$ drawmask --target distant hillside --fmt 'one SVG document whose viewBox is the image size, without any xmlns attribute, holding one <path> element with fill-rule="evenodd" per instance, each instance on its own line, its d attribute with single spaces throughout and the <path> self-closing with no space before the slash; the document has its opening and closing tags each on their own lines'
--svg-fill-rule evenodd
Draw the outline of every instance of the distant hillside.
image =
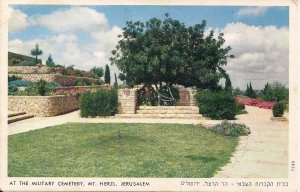
<svg viewBox="0 0 300 192">
<path fill-rule="evenodd" d="M 23 55 L 11 52 L 8 52 L 8 64 L 9 66 L 13 66 L 25 60 L 30 61 L 35 61 L 35 58 L 30 56 Z M 41 58 L 40 60 L 39 58 L 38 61 L 41 65 L 42 61 Z"/>
</svg>

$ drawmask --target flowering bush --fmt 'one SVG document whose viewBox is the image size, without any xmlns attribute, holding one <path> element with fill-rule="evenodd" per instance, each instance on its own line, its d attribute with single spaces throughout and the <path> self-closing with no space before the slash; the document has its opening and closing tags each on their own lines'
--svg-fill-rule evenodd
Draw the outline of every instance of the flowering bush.
<svg viewBox="0 0 300 192">
<path fill-rule="evenodd" d="M 272 109 L 276 102 L 272 101 L 271 102 L 267 101 L 262 100 L 264 99 L 258 98 L 253 99 L 251 98 L 237 98 L 236 101 L 238 103 L 250 106 L 253 106 L 266 109 Z"/>
<path fill-rule="evenodd" d="M 224 121 L 220 124 L 218 124 L 212 127 L 211 130 L 222 135 L 235 137 L 242 136 L 246 136 L 250 134 L 251 134 L 251 132 L 249 128 L 244 124 L 231 123 L 227 121 Z"/>
</svg>

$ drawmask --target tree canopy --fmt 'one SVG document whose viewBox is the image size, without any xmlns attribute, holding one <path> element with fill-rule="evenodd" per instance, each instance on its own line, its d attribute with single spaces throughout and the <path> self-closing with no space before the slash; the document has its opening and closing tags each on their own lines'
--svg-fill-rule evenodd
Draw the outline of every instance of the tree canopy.
<svg viewBox="0 0 300 192">
<path fill-rule="evenodd" d="M 234 56 L 228 54 L 231 48 L 223 46 L 225 41 L 221 32 L 216 38 L 212 29 L 207 36 L 205 33 L 206 21 L 202 21 L 202 23 L 187 27 L 184 23 L 170 18 L 167 13 L 164 20 L 153 18 L 144 23 L 139 21 L 135 22 L 129 21 L 123 29 L 123 33 L 119 36 L 121 39 L 118 43 L 115 50 L 112 51 L 111 64 L 115 64 L 122 72 L 119 76 L 120 80 L 124 80 L 127 84 L 132 86 L 139 83 L 151 84 L 155 84 L 156 88 L 161 87 L 164 83 L 168 85 L 178 84 L 185 86 L 195 86 L 199 88 L 217 89 L 219 80 L 227 75 L 225 71 L 222 67 L 227 64 L 227 59 Z"/>
<path fill-rule="evenodd" d="M 92 72 L 98 76 L 98 77 L 102 77 L 104 73 L 104 72 L 102 67 L 98 67 L 94 66 L 94 67 L 90 69 L 90 72 Z"/>
<path fill-rule="evenodd" d="M 38 63 L 38 59 L 37 58 L 38 56 L 43 54 L 43 52 L 39 47 L 38 42 L 35 46 L 35 48 L 31 50 L 31 55 L 32 55 L 36 57 L 36 63 Z"/>
</svg>

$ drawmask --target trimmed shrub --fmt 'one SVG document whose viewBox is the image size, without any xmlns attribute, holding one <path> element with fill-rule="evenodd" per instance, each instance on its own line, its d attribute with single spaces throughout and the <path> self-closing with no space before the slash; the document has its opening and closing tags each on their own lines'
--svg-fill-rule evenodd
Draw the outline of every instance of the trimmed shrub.
<svg viewBox="0 0 300 192">
<path fill-rule="evenodd" d="M 93 91 L 88 91 L 83 93 L 80 97 L 80 114 L 82 117 L 109 116 L 116 114 L 118 106 L 118 95 L 116 91 L 114 90 L 95 90 Z"/>
<path fill-rule="evenodd" d="M 26 87 L 30 85 L 31 83 L 31 82 L 24 80 L 13 80 L 15 81 L 11 81 L 7 84 L 10 85 L 12 85 L 16 87 Z"/>
<path fill-rule="evenodd" d="M 272 110 L 274 118 L 275 117 L 282 117 L 284 113 L 286 103 L 285 101 L 281 101 L 277 103 L 273 106 L 273 110 Z"/>
<path fill-rule="evenodd" d="M 15 65 L 16 66 L 37 66 L 35 65 L 39 64 L 34 61 L 31 61 L 25 60 Z"/>
<path fill-rule="evenodd" d="M 235 98 L 231 93 L 231 92 L 224 90 L 213 91 L 209 90 L 199 90 L 196 96 L 196 100 L 201 113 L 204 117 L 208 117 L 212 119 L 229 119 L 227 120 L 235 119 L 237 112 Z"/>
<path fill-rule="evenodd" d="M 244 124 L 231 123 L 227 121 L 224 121 L 220 124 L 218 124 L 212 127 L 211 130 L 222 135 L 235 137 L 242 136 L 246 136 L 250 134 L 251 134 L 251 132 L 249 128 Z"/>
</svg>

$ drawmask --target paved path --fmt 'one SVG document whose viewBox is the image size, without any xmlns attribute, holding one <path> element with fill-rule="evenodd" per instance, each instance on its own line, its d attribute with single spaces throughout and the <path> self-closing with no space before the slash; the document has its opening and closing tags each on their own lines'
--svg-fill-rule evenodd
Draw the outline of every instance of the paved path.
<svg viewBox="0 0 300 192">
<path fill-rule="evenodd" d="M 226 178 L 240 178 L 269 177 L 273 178 L 288 177 L 288 122 L 275 122 L 271 121 L 272 114 L 271 110 L 260 109 L 255 107 L 251 107 L 247 106 L 246 109 L 249 113 L 245 115 L 239 115 L 237 122 L 244 123 L 250 127 L 252 133 L 248 136 L 240 137 L 240 141 L 236 151 L 231 159 L 231 163 L 222 168 L 222 170 L 215 175 L 215 177 Z M 105 123 L 170 123 L 193 124 L 197 124 L 202 123 L 206 125 L 212 125 L 222 122 L 220 121 L 208 120 L 186 119 L 135 119 L 105 118 L 80 118 L 79 111 L 78 111 L 54 117 L 37 117 L 9 124 L 9 135 L 25 132 L 32 130 L 45 128 L 51 126 L 62 124 L 69 122 Z"/>
<path fill-rule="evenodd" d="M 240 137 L 240 141 L 236 151 L 231 159 L 231 163 L 222 168 L 222 171 L 216 174 L 215 177 L 224 178 L 274 178 L 288 178 L 288 122 L 274 122 L 269 118 L 273 116 L 271 110 L 260 109 L 255 107 L 247 107 L 248 114 L 238 116 L 238 121 L 246 124 L 250 129 L 252 133 L 248 136 Z"/>
</svg>

